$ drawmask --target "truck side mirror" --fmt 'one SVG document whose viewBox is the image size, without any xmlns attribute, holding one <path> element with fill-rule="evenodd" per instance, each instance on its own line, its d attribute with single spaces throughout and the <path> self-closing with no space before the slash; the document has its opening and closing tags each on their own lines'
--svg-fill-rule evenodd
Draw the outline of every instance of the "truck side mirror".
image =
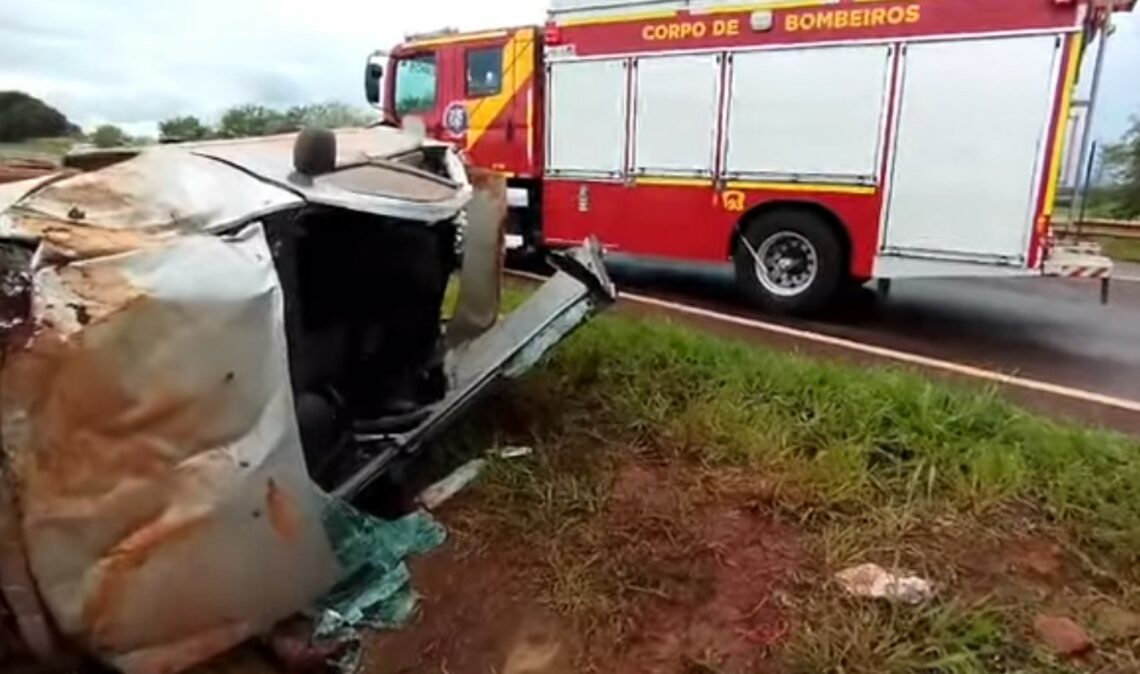
<svg viewBox="0 0 1140 674">
<path fill-rule="evenodd" d="M 384 70 L 382 65 L 372 62 L 366 64 L 365 75 L 365 89 L 367 101 L 373 105 L 379 105 L 381 101 L 381 95 L 380 86 L 383 76 Z"/>
</svg>

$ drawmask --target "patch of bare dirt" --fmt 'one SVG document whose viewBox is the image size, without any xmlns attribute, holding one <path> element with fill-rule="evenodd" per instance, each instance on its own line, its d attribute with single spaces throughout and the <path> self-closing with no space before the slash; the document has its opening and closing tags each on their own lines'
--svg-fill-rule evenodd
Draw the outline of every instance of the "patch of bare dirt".
<svg viewBox="0 0 1140 674">
<path fill-rule="evenodd" d="M 755 489 L 717 490 L 685 469 L 633 464 L 618 472 L 610 513 L 609 534 L 618 554 L 629 557 L 630 566 L 638 571 L 633 579 L 644 585 L 645 598 L 630 608 L 636 617 L 636 629 L 617 643 L 594 653 L 595 661 L 613 658 L 600 670 L 616 672 L 673 672 L 706 666 L 725 671 L 746 671 L 789 634 L 791 617 L 785 605 L 783 590 L 803 564 L 798 532 L 756 505 Z"/>
<path fill-rule="evenodd" d="M 58 167 L 50 162 L 34 160 L 6 160 L 0 162 L 0 184 L 36 178 L 58 171 Z"/>
<path fill-rule="evenodd" d="M 1079 562 L 1051 537 L 1036 533 L 987 537 L 962 533 L 963 538 L 954 537 L 938 546 L 948 550 L 948 559 L 957 572 L 960 584 L 959 590 L 978 597 L 993 594 L 1049 595 L 1061 592 L 1067 587 L 1083 580 Z"/>
<path fill-rule="evenodd" d="M 555 533 L 520 528 L 502 502 L 520 495 L 508 489 L 493 505 L 476 496 L 463 495 L 443 517 L 456 534 L 446 548 L 414 564 L 414 585 L 424 596 L 419 622 L 400 632 L 377 636 L 369 649 L 367 674 L 469 673 L 556 674 L 585 671 L 597 674 L 660 674 L 784 672 L 802 643 L 805 621 L 818 620 L 819 597 L 838 591 L 829 582 L 830 573 L 811 551 L 819 552 L 819 532 L 787 519 L 774 484 L 747 472 L 698 466 L 681 461 L 658 463 L 643 455 L 607 472 L 607 495 L 600 509 L 568 515 Z M 1004 624 L 1025 654 L 1046 647 L 1032 623 L 1034 615 L 1052 611 L 1090 629 L 1097 646 L 1084 660 L 1110 672 L 1118 662 L 1129 662 L 1140 623 L 1127 603 L 1095 604 L 1101 594 L 1083 559 L 1063 536 L 1026 512 L 1015 517 L 943 519 L 883 548 L 936 582 L 941 600 L 963 599 L 1000 607 Z M 890 636 L 889 626 L 863 626 L 869 633 Z M 840 613 L 831 624 L 841 639 L 845 619 Z M 495 517 L 482 516 L 492 506 L 499 507 Z M 509 536 L 497 529 L 512 521 Z M 849 610 L 841 601 L 835 611 Z"/>
<path fill-rule="evenodd" d="M 597 555 L 607 605 L 621 615 L 608 615 L 598 623 L 554 616 L 541 600 L 550 598 L 556 573 L 533 573 L 544 564 L 537 551 L 504 542 L 477 542 L 464 538 L 414 565 L 415 586 L 424 596 L 420 621 L 402 632 L 379 636 L 370 647 L 368 674 L 385 674 L 446 671 L 453 674 L 495 672 L 558 674 L 571 671 L 669 673 L 699 670 L 703 666 L 726 672 L 749 671 L 788 635 L 792 623 L 783 589 L 803 565 L 798 532 L 756 505 L 756 489 L 715 490 L 683 468 L 637 463 L 618 471 L 606 510 L 589 524 L 600 549 L 578 550 L 579 555 Z"/>
<path fill-rule="evenodd" d="M 398 632 L 376 634 L 368 646 L 364 671 L 368 674 L 404 674 L 448 672 L 452 674 L 493 672 L 505 674 L 571 674 L 578 654 L 576 638 L 558 620 L 526 593 L 507 558 L 488 552 L 466 557 L 460 549 L 467 546 L 449 543 L 446 547 L 414 562 L 412 566 L 415 588 L 422 596 L 418 620 Z"/>
</svg>

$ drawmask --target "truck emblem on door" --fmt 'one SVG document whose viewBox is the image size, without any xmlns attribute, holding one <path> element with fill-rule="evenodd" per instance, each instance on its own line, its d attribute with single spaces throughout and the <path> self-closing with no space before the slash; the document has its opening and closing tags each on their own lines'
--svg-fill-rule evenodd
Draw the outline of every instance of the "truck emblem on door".
<svg viewBox="0 0 1140 674">
<path fill-rule="evenodd" d="M 744 212 L 746 196 L 743 192 L 737 191 L 725 191 L 722 195 L 723 206 L 726 211 L 733 212 Z"/>
<path fill-rule="evenodd" d="M 446 109 L 444 115 L 444 125 L 448 132 L 455 136 L 461 136 L 465 134 L 469 127 L 469 115 L 465 104 L 461 102 L 457 102 L 449 105 Z"/>
</svg>

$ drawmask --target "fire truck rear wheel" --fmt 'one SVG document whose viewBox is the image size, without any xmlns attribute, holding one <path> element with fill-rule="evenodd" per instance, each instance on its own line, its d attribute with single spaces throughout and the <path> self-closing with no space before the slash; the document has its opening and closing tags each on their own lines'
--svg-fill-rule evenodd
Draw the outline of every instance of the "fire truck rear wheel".
<svg viewBox="0 0 1140 674">
<path fill-rule="evenodd" d="M 812 212 L 789 209 L 761 214 L 742 226 L 743 235 L 733 252 L 737 283 L 748 298 L 766 310 L 795 314 L 809 314 L 824 309 L 834 297 L 846 275 L 843 248 L 834 230 L 824 219 Z"/>
</svg>

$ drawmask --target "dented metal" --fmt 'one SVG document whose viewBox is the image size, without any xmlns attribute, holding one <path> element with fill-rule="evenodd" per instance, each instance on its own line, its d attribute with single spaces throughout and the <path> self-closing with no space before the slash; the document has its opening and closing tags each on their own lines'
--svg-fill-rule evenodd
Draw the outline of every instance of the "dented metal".
<svg viewBox="0 0 1140 674">
<path fill-rule="evenodd" d="M 161 147 L 113 158 L 88 157 L 98 169 L 0 185 L 0 594 L 30 652 L 43 659 L 67 650 L 86 651 L 131 674 L 176 673 L 230 648 L 310 603 L 342 575 L 321 520 L 325 496 L 313 481 L 297 393 L 314 376 L 303 353 L 320 353 L 336 334 L 296 332 L 314 320 L 297 307 L 295 252 L 310 244 L 305 231 L 379 231 L 438 232 L 440 241 L 466 226 L 472 247 L 460 276 L 467 286 L 443 363 L 446 390 L 411 416 L 411 425 L 389 434 L 350 433 L 345 443 L 316 448 L 328 462 L 348 461 L 328 487 L 348 498 L 379 476 L 390 457 L 413 453 L 496 381 L 516 375 L 614 296 L 593 247 L 566 259 L 563 271 L 518 312 L 496 326 L 502 236 L 503 181 L 490 180 L 472 220 L 463 225 L 473 188 L 455 152 L 387 129 L 342 133 L 337 172 L 303 176 L 290 169 L 291 137 Z M 376 288 L 359 286 L 359 305 L 368 308 Z M 320 218 L 311 229 L 288 234 L 314 212 Z M 370 322 L 354 333 L 332 322 L 329 329 L 367 336 Z"/>
</svg>

